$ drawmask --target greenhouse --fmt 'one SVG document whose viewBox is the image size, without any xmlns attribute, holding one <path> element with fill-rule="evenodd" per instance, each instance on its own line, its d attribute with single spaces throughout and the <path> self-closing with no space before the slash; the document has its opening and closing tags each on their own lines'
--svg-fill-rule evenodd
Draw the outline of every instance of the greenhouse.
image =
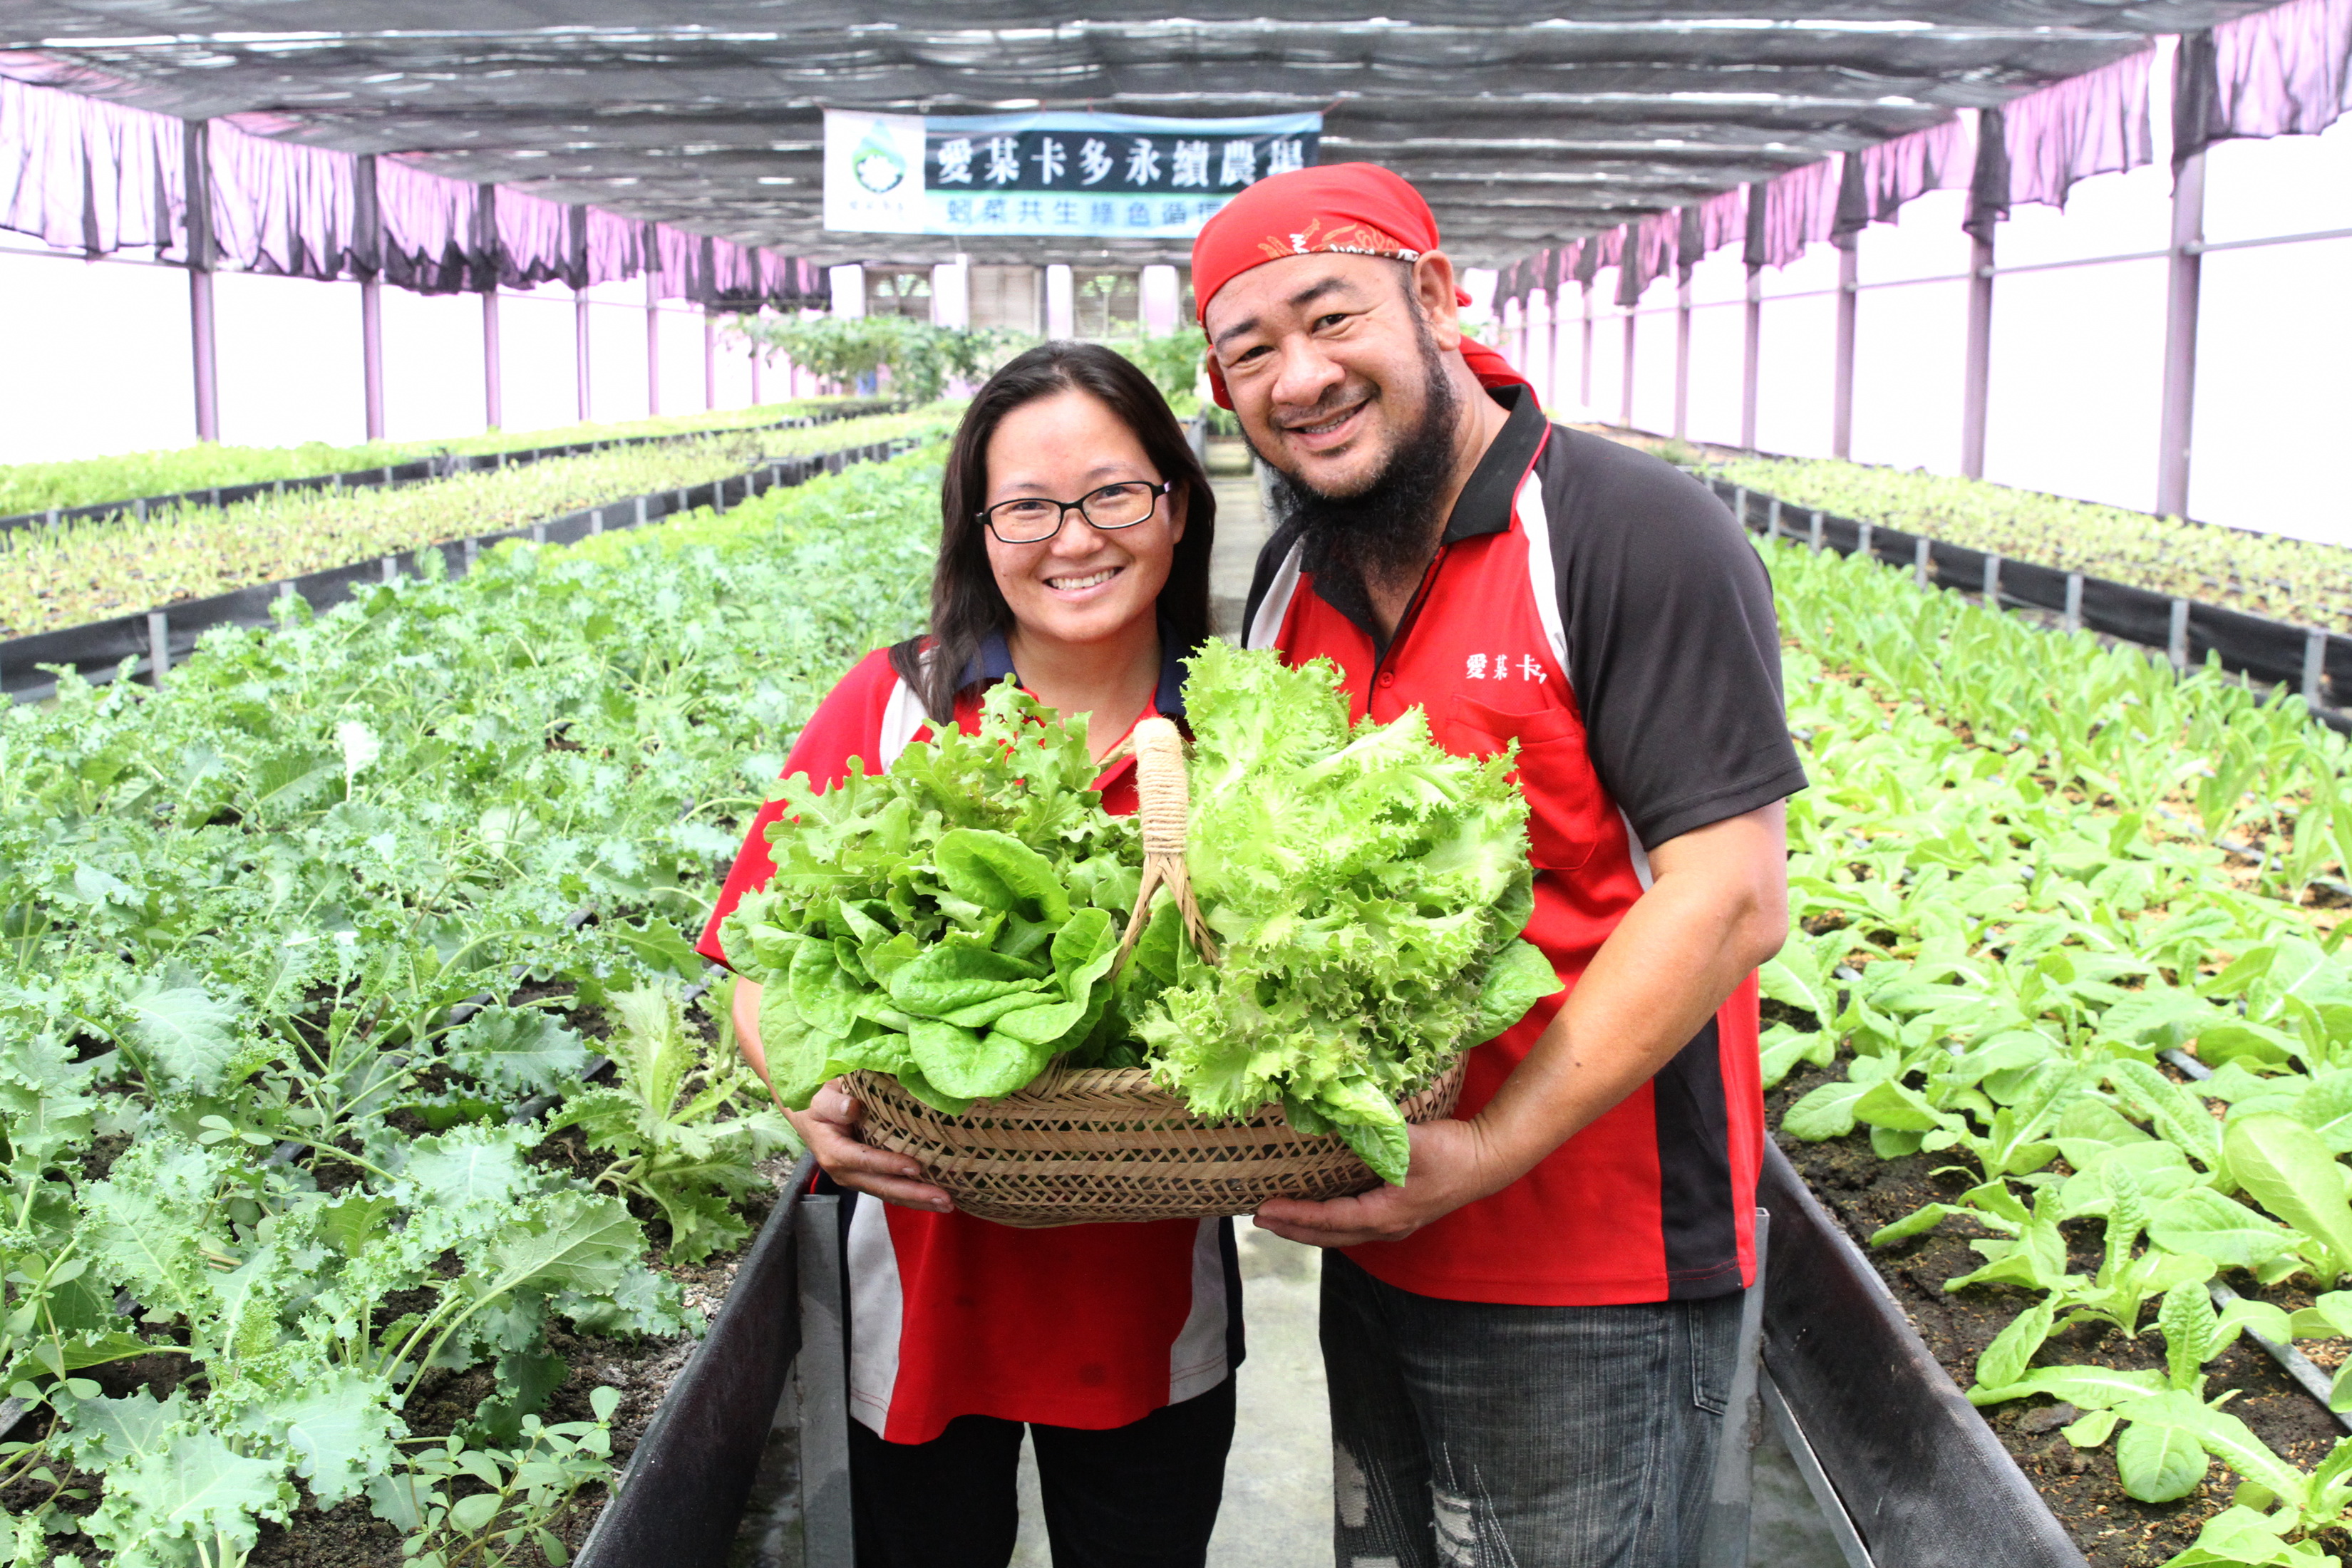
<svg viewBox="0 0 2352 1568">
<path fill-rule="evenodd" d="M 14 0 L 0 24 L 0 1545 L 21 1568 L 478 1565 L 1852 1568 L 2342 1568 L 2352 1541 L 2352 514 L 2327 458 L 2352 412 L 2352 2 L 1961 0 L 1116 5 L 1076 18 L 998 0 L 510 3 Z"/>
</svg>

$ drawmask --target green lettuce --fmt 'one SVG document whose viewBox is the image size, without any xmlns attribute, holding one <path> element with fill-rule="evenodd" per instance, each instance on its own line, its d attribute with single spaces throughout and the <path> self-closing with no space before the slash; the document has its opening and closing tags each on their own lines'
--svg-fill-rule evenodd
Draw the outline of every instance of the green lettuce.
<svg viewBox="0 0 2352 1568">
<path fill-rule="evenodd" d="M 787 808 L 769 834 L 777 873 L 765 889 L 747 897 L 721 928 L 721 942 L 738 971 L 763 984 L 760 1018 L 773 1087 L 786 1104 L 803 1109 L 826 1080 L 855 1068 L 889 1073 L 923 1100 L 950 1114 L 1026 1086 L 1055 1056 L 1079 1052 L 1106 1026 L 1118 941 L 1139 885 L 1140 849 L 1133 823 L 1101 810 L 1083 719 L 1064 726 L 1008 681 L 986 695 L 979 734 L 951 730 L 908 748 L 887 775 L 858 773 L 820 795 L 803 774 L 785 781 L 779 795 Z"/>
<path fill-rule="evenodd" d="M 1404 1180 L 1409 1145 L 1397 1101 L 1425 1085 L 1456 1053 L 1501 1033 L 1561 984 L 1542 954 L 1520 938 L 1533 905 L 1523 796 L 1509 781 L 1510 758 L 1458 758 L 1437 746 L 1419 709 L 1386 724 L 1349 723 L 1339 671 L 1325 660 L 1291 669 L 1274 656 L 1211 644 L 1191 661 L 1186 709 L 1195 739 L 1187 855 L 1194 889 L 1222 952 L 1213 967 L 1181 943 L 1173 906 L 1157 907 L 1139 953 L 1162 984 L 1138 1000 L 1137 1022 L 1155 1078 L 1203 1116 L 1242 1116 L 1276 1099 L 1301 1131 L 1338 1133 L 1389 1182 Z"/>
<path fill-rule="evenodd" d="M 1456 758 L 1435 744 L 1418 709 L 1388 724 L 1350 724 L 1337 670 L 1211 644 L 1191 660 L 1186 704 L 1195 737 L 1187 862 L 1222 963 L 1206 964 L 1183 937 L 1175 904 L 1159 901 L 1128 965 L 1113 975 L 1119 938 L 1139 891 L 1141 851 L 1134 822 L 1102 811 L 1083 719 L 1065 725 L 1007 681 L 986 695 L 980 731 L 910 745 L 887 775 L 853 774 L 821 795 L 797 776 L 780 790 L 786 811 L 769 833 L 777 874 L 721 924 L 721 940 L 737 970 L 763 984 L 760 1018 L 772 1083 L 786 1104 L 803 1108 L 824 1082 L 853 1068 L 881 1071 L 949 1114 L 1023 1088 L 1056 1058 L 1073 1066 L 1145 1066 L 1198 1115 L 1241 1118 L 1277 1101 L 1300 1131 L 1339 1134 L 1389 1182 L 1404 1180 L 1410 1148 L 1399 1104 L 1459 1053 L 1504 1031 L 1560 984 L 1542 955 L 1519 937 L 1533 907 L 1523 802 L 1504 759 Z"/>
</svg>

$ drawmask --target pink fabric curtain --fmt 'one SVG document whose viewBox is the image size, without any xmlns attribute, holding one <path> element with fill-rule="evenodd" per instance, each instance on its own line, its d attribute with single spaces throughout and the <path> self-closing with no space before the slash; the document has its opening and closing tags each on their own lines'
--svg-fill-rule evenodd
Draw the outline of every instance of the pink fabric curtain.
<svg viewBox="0 0 2352 1568">
<path fill-rule="evenodd" d="M 1971 150 L 1968 138 L 1957 118 L 1848 154 L 1857 161 L 1864 222 L 1891 221 L 1903 205 L 1931 190 L 1967 187 L 1969 179 Z"/>
<path fill-rule="evenodd" d="M 2205 38 L 2192 35 L 2184 40 L 2175 96 L 2176 163 L 2220 140 L 2320 133 L 2352 108 L 2352 0 L 2289 0 L 2284 4 L 2217 26 Z"/>
<path fill-rule="evenodd" d="M 642 223 L 598 209 L 575 207 L 505 186 L 495 194 L 495 234 L 478 232 L 481 188 L 384 155 L 375 159 L 373 192 L 365 191 L 358 158 L 255 132 L 271 128 L 266 117 L 209 121 L 209 191 L 216 254 L 220 264 L 259 272 L 320 279 L 372 275 L 422 293 L 484 288 L 490 278 L 517 288 L 559 279 L 581 286 L 637 276 L 647 263 Z M 92 255 L 150 246 L 174 257 L 185 254 L 185 133 L 182 121 L 75 92 L 0 77 L 0 227 Z M 656 247 L 667 295 L 734 309 L 761 300 L 793 306 L 823 291 L 804 262 L 660 226 Z"/>
<path fill-rule="evenodd" d="M 1704 201 L 1698 207 L 1699 256 L 1703 257 L 1743 238 L 1746 226 L 1747 187 L 1735 187 Z"/>
<path fill-rule="evenodd" d="M 376 163 L 377 200 L 382 229 L 383 273 L 388 282 L 424 292 L 453 292 L 462 289 L 478 197 L 476 186 L 441 176 L 394 158 L 379 157 Z"/>
<path fill-rule="evenodd" d="M 586 208 L 586 248 L 584 286 L 637 277 L 642 271 L 641 244 L 644 224 L 599 208 Z"/>
<path fill-rule="evenodd" d="M 0 227 L 37 237 L 54 247 L 103 254 L 124 248 L 154 247 L 176 253 L 184 244 L 185 203 L 183 124 L 179 121 L 66 91 L 0 79 Z"/>
<path fill-rule="evenodd" d="M 2010 167 L 2009 204 L 2040 203 L 2063 208 L 2072 184 L 2095 174 L 2122 172 L 2153 162 L 2153 143 L 2148 108 L 2149 70 L 2154 51 L 2146 50 L 2080 77 L 2070 79 L 2013 100 L 2004 107 L 2005 137 Z"/>
<path fill-rule="evenodd" d="M 217 119 L 209 125 L 211 210 L 217 261 L 225 265 L 268 274 L 331 279 L 347 272 L 355 224 L 355 160 L 344 153 L 250 135 Z"/>
<path fill-rule="evenodd" d="M 1798 258 L 1809 244 L 1831 237 L 1835 220 L 1841 170 L 1837 160 L 1826 160 L 1792 170 L 1762 184 L 1763 264 L 1780 268 Z"/>
<path fill-rule="evenodd" d="M 569 205 L 501 186 L 495 200 L 499 282 L 509 288 L 527 288 L 552 280 L 572 280 L 577 277 L 573 255 L 572 210 Z"/>
</svg>

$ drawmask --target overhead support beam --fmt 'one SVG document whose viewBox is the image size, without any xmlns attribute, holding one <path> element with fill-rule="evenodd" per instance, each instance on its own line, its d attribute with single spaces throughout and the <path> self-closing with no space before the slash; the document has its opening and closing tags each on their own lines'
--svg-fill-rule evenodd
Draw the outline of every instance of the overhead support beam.
<svg viewBox="0 0 2352 1568">
<path fill-rule="evenodd" d="M 198 442 L 218 441 L 219 425 L 216 331 L 213 283 L 215 252 L 210 198 L 208 122 L 198 120 L 187 121 L 184 132 L 184 189 L 186 193 L 186 263 L 190 291 L 190 332 L 195 433 Z"/>
<path fill-rule="evenodd" d="M 2200 305 L 2206 154 L 2200 152 L 2188 158 L 2177 174 L 2173 196 L 2157 506 L 2158 515 L 2186 518 L 2189 514 Z"/>
</svg>

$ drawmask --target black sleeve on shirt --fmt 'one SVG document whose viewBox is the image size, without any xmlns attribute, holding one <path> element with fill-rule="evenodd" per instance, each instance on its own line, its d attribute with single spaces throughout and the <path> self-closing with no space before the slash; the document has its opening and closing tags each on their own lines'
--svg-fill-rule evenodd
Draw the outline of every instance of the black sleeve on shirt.
<svg viewBox="0 0 2352 1568">
<path fill-rule="evenodd" d="M 1596 773 L 1646 847 L 1762 806 L 1804 788 L 1807 781 L 1786 727 L 1777 621 L 1767 569 L 1727 510 L 1701 483 L 1646 453 L 1600 437 L 1555 427 L 1538 465 L 1570 667 Z"/>
</svg>

